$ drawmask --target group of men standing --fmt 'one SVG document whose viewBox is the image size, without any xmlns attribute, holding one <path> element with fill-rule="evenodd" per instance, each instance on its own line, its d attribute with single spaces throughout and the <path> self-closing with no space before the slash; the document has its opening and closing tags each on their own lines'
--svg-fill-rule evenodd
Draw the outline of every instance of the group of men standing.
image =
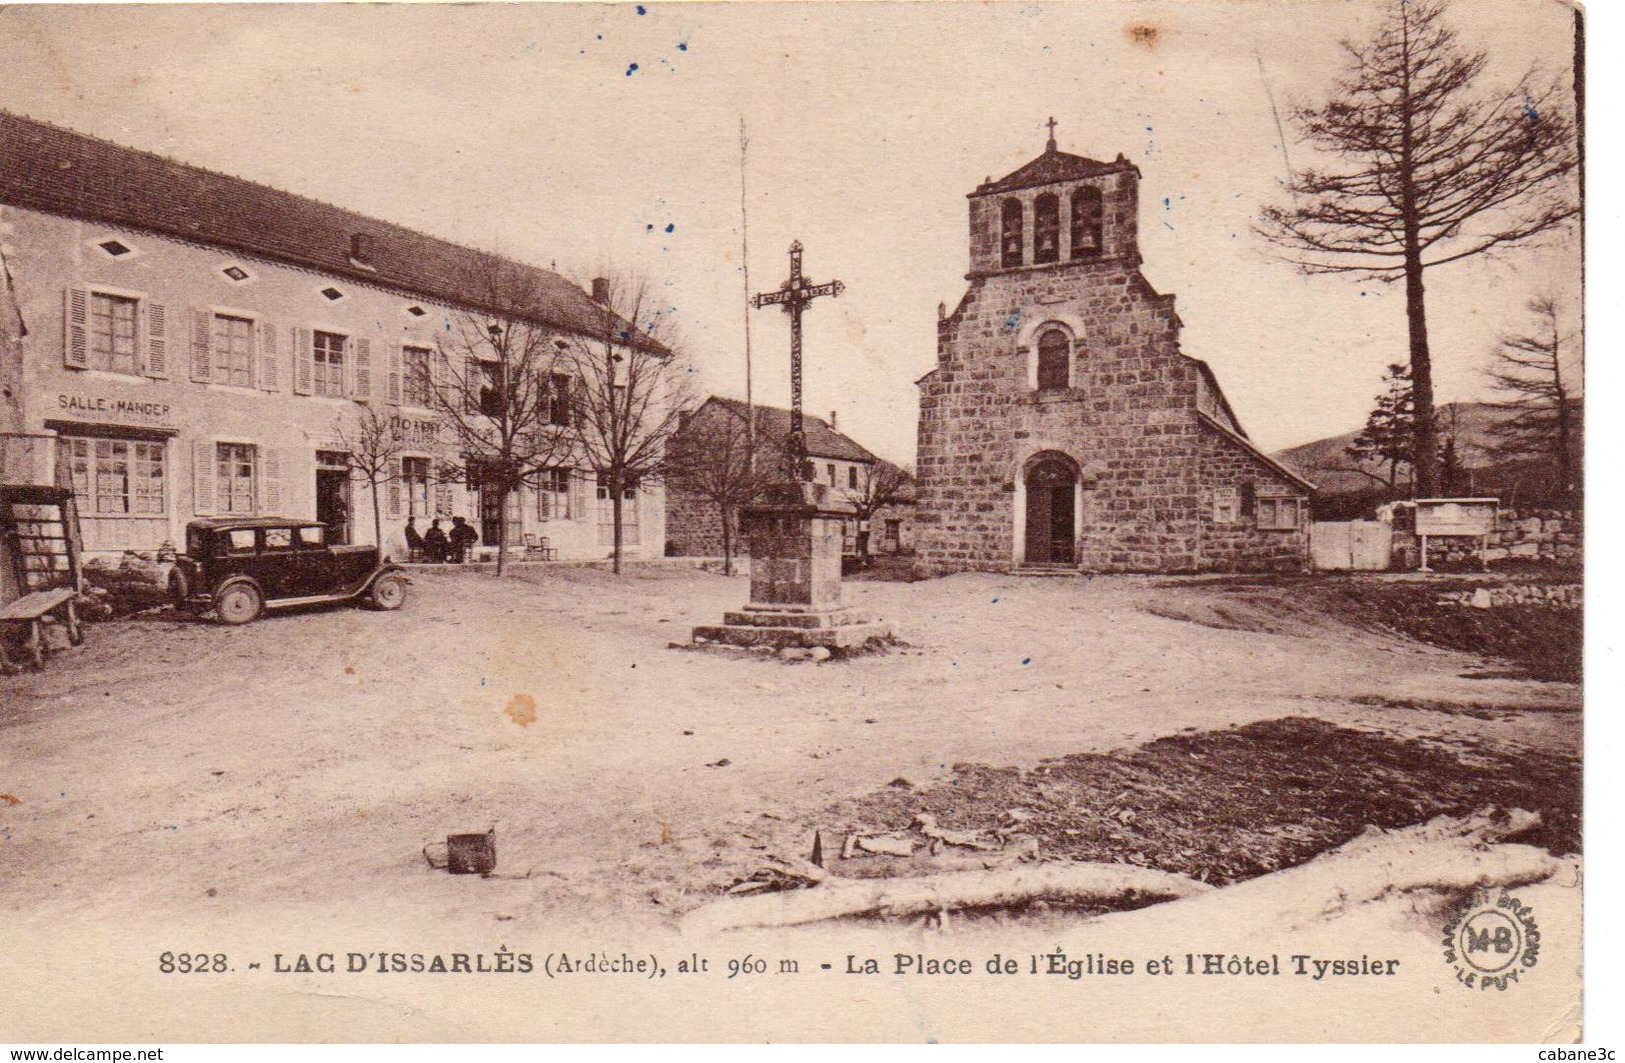
<svg viewBox="0 0 1625 1063">
<path fill-rule="evenodd" d="M 404 529 L 405 538 L 413 560 L 422 560 L 431 563 L 463 563 L 471 547 L 479 541 L 479 533 L 461 516 L 453 516 L 449 533 L 441 528 L 439 518 L 432 519 L 428 530 L 420 534 L 415 526 L 415 518 L 409 518 Z"/>
</svg>

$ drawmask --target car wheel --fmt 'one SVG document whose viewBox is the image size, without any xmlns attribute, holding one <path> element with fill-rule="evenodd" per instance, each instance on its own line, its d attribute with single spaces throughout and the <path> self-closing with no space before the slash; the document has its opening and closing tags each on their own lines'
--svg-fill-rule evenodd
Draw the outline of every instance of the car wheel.
<svg viewBox="0 0 1625 1063">
<path fill-rule="evenodd" d="M 384 575 L 375 580 L 368 594 L 368 604 L 375 609 L 388 611 L 399 609 L 404 603 L 406 592 L 406 583 L 399 575 Z"/>
<path fill-rule="evenodd" d="M 224 624 L 237 625 L 249 623 L 259 616 L 263 607 L 263 598 L 259 590 L 249 582 L 232 583 L 221 590 L 215 597 L 215 610 L 218 617 Z"/>
</svg>

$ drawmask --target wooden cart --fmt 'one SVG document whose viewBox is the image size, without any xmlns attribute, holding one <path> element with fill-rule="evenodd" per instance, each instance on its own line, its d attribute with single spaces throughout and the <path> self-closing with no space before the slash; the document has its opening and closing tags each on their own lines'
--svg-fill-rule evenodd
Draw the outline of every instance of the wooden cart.
<svg viewBox="0 0 1625 1063">
<path fill-rule="evenodd" d="M 0 665 L 11 665 L 7 647 L 17 626 L 25 631 L 21 646 L 28 661 L 36 670 L 43 667 L 46 648 L 45 625 L 52 621 L 63 624 L 71 646 L 83 643 L 82 625 L 75 603 L 82 585 L 77 516 L 72 490 L 63 487 L 30 485 L 0 486 L 0 539 L 10 560 L 19 597 L 0 606 Z"/>
</svg>

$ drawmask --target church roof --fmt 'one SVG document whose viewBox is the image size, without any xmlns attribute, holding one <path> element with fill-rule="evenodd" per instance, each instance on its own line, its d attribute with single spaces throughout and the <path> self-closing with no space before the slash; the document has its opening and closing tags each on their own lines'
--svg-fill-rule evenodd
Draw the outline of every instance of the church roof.
<svg viewBox="0 0 1625 1063">
<path fill-rule="evenodd" d="M 554 272 L 523 264 L 312 199 L 0 110 L 0 202 L 44 212 L 140 229 L 424 296 L 454 305 L 485 310 L 474 279 L 487 274 L 494 262 L 519 271 L 526 286 L 540 294 L 534 317 L 539 323 L 579 331 L 595 331 L 603 324 L 603 311 L 581 288 Z M 367 257 L 364 265 L 351 258 L 352 235 L 366 237 Z"/>
<path fill-rule="evenodd" d="M 855 441 L 830 426 L 821 418 L 803 413 L 803 424 L 808 456 L 866 463 L 878 461 L 878 457 Z M 761 432 L 781 447 L 788 441 L 790 429 L 790 411 L 783 408 L 755 404 L 756 424 Z M 747 405 L 743 401 L 715 396 L 708 400 L 735 414 L 742 420 L 747 420 Z"/>
<path fill-rule="evenodd" d="M 1113 162 L 1104 162 L 1057 150 L 1052 140 L 1046 151 L 1040 156 L 1001 179 L 982 183 L 970 196 L 978 196 L 1003 193 L 1036 186 L 1098 176 L 1134 167 L 1121 153 Z"/>
</svg>

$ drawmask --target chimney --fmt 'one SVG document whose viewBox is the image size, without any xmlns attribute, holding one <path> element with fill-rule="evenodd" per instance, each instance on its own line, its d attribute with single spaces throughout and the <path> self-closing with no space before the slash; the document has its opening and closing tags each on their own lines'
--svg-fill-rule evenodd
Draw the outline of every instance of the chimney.
<svg viewBox="0 0 1625 1063">
<path fill-rule="evenodd" d="M 592 279 L 591 286 L 593 300 L 601 304 L 607 304 L 609 300 L 609 281 L 605 278 L 600 277 Z"/>
<path fill-rule="evenodd" d="M 830 427 L 832 431 L 839 431 L 838 426 L 838 411 L 832 410 L 830 413 L 828 421 Z"/>
<path fill-rule="evenodd" d="M 367 264 L 369 260 L 369 254 L 371 241 L 367 234 L 358 232 L 351 234 L 350 243 L 350 260 L 356 264 Z"/>
</svg>

